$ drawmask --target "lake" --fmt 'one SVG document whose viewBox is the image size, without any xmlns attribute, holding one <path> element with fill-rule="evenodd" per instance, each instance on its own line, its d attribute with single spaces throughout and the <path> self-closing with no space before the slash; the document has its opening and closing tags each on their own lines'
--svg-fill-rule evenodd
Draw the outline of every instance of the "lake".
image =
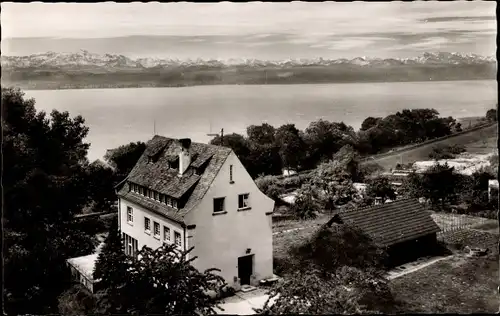
<svg viewBox="0 0 500 316">
<path fill-rule="evenodd" d="M 157 134 L 177 138 L 187 137 L 199 142 L 208 142 L 210 138 L 205 134 L 217 132 L 223 127 L 225 135 L 232 132 L 244 134 L 247 126 L 266 122 L 275 126 L 291 122 L 301 129 L 306 128 L 311 122 L 320 118 L 338 122 L 343 121 L 357 129 L 367 116 L 384 116 L 408 108 L 435 108 L 443 116 L 464 117 L 484 115 L 487 110 L 494 107 L 497 102 L 497 82 L 493 80 L 472 81 L 377 83 L 334 84 L 202 86 L 175 88 L 45 90 L 26 90 L 26 96 L 36 98 L 36 109 L 49 112 L 54 108 L 60 111 L 69 111 L 71 116 L 83 115 L 90 130 L 87 140 L 90 144 L 89 160 L 101 158 L 108 149 L 134 141 L 146 141 L 153 136 L 155 125 Z"/>
</svg>

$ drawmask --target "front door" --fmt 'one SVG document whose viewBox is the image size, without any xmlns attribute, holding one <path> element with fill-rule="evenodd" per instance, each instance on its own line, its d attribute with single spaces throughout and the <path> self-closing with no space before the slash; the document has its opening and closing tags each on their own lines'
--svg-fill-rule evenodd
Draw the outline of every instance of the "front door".
<svg viewBox="0 0 500 316">
<path fill-rule="evenodd" d="M 253 273 L 253 255 L 249 255 L 247 256 L 239 257 L 238 260 L 238 276 L 240 279 L 240 284 L 243 285 L 249 285 L 250 283 L 250 278 Z"/>
</svg>

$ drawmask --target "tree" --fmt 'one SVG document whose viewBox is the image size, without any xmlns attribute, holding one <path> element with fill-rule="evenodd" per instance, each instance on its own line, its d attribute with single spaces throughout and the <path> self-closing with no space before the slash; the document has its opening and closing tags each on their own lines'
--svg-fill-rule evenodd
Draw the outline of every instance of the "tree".
<svg viewBox="0 0 500 316">
<path fill-rule="evenodd" d="M 366 195 L 371 198 L 375 198 L 379 197 L 382 198 L 382 201 L 386 201 L 387 199 L 396 200 L 396 193 L 388 178 L 387 177 L 379 176 L 369 180 L 368 185 L 366 191 Z"/>
<path fill-rule="evenodd" d="M 168 315 L 191 314 L 197 313 L 202 315 L 215 314 L 216 303 L 209 293 L 220 293 L 225 285 L 223 279 L 215 273 L 219 269 L 209 269 L 201 273 L 190 264 L 196 257 L 188 259 L 188 255 L 193 248 L 187 251 L 179 251 L 176 245 L 164 245 L 155 250 L 145 247 L 138 253 L 137 259 L 133 259 L 128 273 L 125 288 L 127 306 L 128 313 L 144 315 L 145 314 L 164 314 Z"/>
<path fill-rule="evenodd" d="M 297 196 L 291 208 L 292 212 L 299 218 L 303 220 L 313 219 L 316 218 L 318 213 L 320 212 L 321 208 L 315 197 L 317 195 L 313 192 L 313 188 L 307 184 L 298 189 Z"/>
<path fill-rule="evenodd" d="M 490 122 L 496 122 L 498 120 L 497 111 L 496 109 L 491 109 L 487 111 L 485 117 L 486 115 L 486 119 Z"/>
<path fill-rule="evenodd" d="M 232 149 L 239 158 L 240 160 L 244 161 L 245 157 L 249 154 L 249 150 L 247 142 L 245 138 L 241 135 L 236 133 L 224 135 L 221 143 L 221 138 L 219 135 L 213 138 L 210 142 L 210 144 L 215 145 L 228 147 Z"/>
<path fill-rule="evenodd" d="M 303 160 L 303 154 L 305 151 L 305 145 L 301 137 L 300 137 L 298 129 L 296 128 L 294 124 L 285 124 L 277 129 L 275 135 L 276 143 L 279 148 L 279 154 L 281 158 L 283 166 L 289 170 L 298 170 Z"/>
<path fill-rule="evenodd" d="M 315 197 L 323 209 L 330 210 L 334 210 L 338 205 L 342 205 L 352 200 L 357 193 L 354 187 L 353 188 L 352 176 L 346 165 L 341 162 L 335 161 L 320 164 L 312 173 L 310 183 L 315 193 Z"/>
<path fill-rule="evenodd" d="M 436 164 L 423 173 L 421 181 L 421 188 L 423 196 L 431 202 L 434 206 L 438 206 L 444 208 L 446 204 L 455 203 L 457 200 L 460 190 L 462 182 L 462 178 L 460 175 L 456 174 L 453 167 L 449 167 L 448 164 Z"/>
<path fill-rule="evenodd" d="M 401 192 L 403 197 L 406 198 L 420 198 L 424 196 L 424 193 L 422 181 L 422 177 L 421 175 L 416 173 L 417 172 L 412 172 L 404 179 L 401 188 Z"/>
<path fill-rule="evenodd" d="M 94 280 L 99 280 L 99 287 L 103 289 L 97 293 L 98 303 L 98 310 L 102 313 L 112 313 L 110 314 L 124 313 L 123 306 L 126 306 L 126 302 L 123 302 L 124 297 L 122 290 L 127 281 L 127 272 L 129 267 L 128 260 L 123 250 L 122 240 L 118 228 L 118 221 L 114 220 L 111 224 L 105 243 L 98 256 L 93 273 Z"/>
<path fill-rule="evenodd" d="M 363 122 L 360 129 L 361 131 L 365 131 L 371 128 L 376 126 L 382 119 L 381 117 L 367 117 Z"/>
<path fill-rule="evenodd" d="M 89 144 L 82 142 L 88 131 L 81 116 L 70 118 L 69 113 L 53 110 L 48 118 L 45 112 L 36 112 L 34 99 L 24 99 L 24 94 L 19 90 L 8 88 L 2 88 L 3 166 L 3 221 L 5 249 L 4 254 L 4 271 L 5 307 L 8 314 L 44 314 L 57 312 L 57 297 L 64 289 L 69 276 L 66 265 L 66 259 L 91 253 L 95 246 L 96 240 L 85 221 L 75 222 L 74 215 L 79 213 L 88 202 L 88 183 L 85 169 L 88 163 L 86 156 Z"/>
<path fill-rule="evenodd" d="M 116 200 L 115 188 L 114 187 L 115 174 L 113 170 L 100 160 L 96 160 L 87 167 L 86 169 L 88 180 L 89 201 L 91 201 L 93 211 L 99 212 L 106 211 L 111 211 L 112 207 Z"/>
<path fill-rule="evenodd" d="M 104 157 L 105 161 L 109 163 L 115 170 L 116 176 L 116 182 L 122 181 L 130 172 L 146 149 L 146 143 L 139 141 L 137 142 L 132 142 L 126 145 L 119 146 L 118 148 L 112 149 L 107 151 Z"/>
<path fill-rule="evenodd" d="M 261 125 L 250 125 L 247 129 L 248 141 L 254 144 L 273 144 L 275 141 L 275 129 L 272 125 L 265 123 Z"/>
<path fill-rule="evenodd" d="M 308 147 L 308 165 L 312 167 L 321 162 L 327 161 L 331 159 L 333 154 L 339 150 L 343 145 L 355 143 L 356 136 L 353 128 L 341 122 L 341 123 L 330 122 L 321 119 L 311 123 L 306 129 L 304 133 L 304 140 Z"/>
<path fill-rule="evenodd" d="M 489 204 L 488 193 L 488 181 L 494 179 L 493 174 L 489 173 L 486 169 L 475 171 L 471 176 L 469 176 L 466 182 L 466 188 L 461 195 L 466 203 L 467 203 L 474 209 L 484 209 L 488 208 Z"/>
</svg>

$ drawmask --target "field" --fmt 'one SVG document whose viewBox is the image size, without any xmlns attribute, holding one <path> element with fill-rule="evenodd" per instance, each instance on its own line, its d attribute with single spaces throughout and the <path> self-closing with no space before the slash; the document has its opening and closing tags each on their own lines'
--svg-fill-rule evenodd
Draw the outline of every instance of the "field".
<svg viewBox="0 0 500 316">
<path fill-rule="evenodd" d="M 447 242 L 455 244 L 468 245 L 472 247 L 488 247 L 490 251 L 489 255 L 484 257 L 466 257 L 462 251 L 449 259 L 441 261 L 417 271 L 391 281 L 391 288 L 396 297 L 402 304 L 399 311 L 407 313 L 490 313 L 497 312 L 499 308 L 499 297 L 497 293 L 497 289 L 499 278 L 498 243 L 498 235 L 466 229 L 459 232 L 453 233 L 446 238 Z"/>
<path fill-rule="evenodd" d="M 391 280 L 390 285 L 397 302 L 394 312 L 399 313 L 492 313 L 498 311 L 500 299 L 496 291 L 499 283 L 498 226 L 497 221 L 467 216 L 437 213 L 432 215 L 438 225 L 446 229 L 454 226 L 455 230 L 446 232 L 442 238 L 448 246 L 456 254 L 451 258 L 440 261 L 416 271 Z M 293 264 L 287 253 L 291 247 L 299 244 L 314 234 L 318 227 L 309 227 L 302 229 L 273 235 L 275 271 L 278 275 L 284 276 L 288 264 Z M 484 248 L 488 248 L 488 255 L 483 257 L 468 257 L 464 250 L 465 246 Z M 320 222 L 318 221 L 297 222 L 291 223 L 286 228 L 306 226 Z"/>
<path fill-rule="evenodd" d="M 394 154 L 370 160 L 370 162 L 374 162 L 380 165 L 385 169 L 388 170 L 395 167 L 399 163 L 408 164 L 416 161 L 429 160 L 428 156 L 434 146 L 441 145 L 464 145 L 468 152 L 476 154 L 493 152 L 497 147 L 497 130 L 498 126 L 496 123 L 495 125 L 453 137 L 438 141 L 405 151 L 399 154 L 395 153 Z"/>
</svg>

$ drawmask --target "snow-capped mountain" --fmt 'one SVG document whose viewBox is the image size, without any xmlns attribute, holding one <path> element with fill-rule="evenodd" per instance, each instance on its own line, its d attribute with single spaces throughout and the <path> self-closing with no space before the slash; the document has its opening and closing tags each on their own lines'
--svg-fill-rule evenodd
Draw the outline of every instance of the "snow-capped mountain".
<svg viewBox="0 0 500 316">
<path fill-rule="evenodd" d="M 286 68 L 300 66 L 327 66 L 343 64 L 368 67 L 373 66 L 385 66 L 429 64 L 443 64 L 447 65 L 458 64 L 483 64 L 496 62 L 495 56 L 484 57 L 474 54 L 466 54 L 442 52 L 426 53 L 414 58 L 396 59 L 392 58 L 386 59 L 362 57 L 351 59 L 292 59 L 277 61 L 268 61 L 253 59 L 238 59 L 220 60 L 212 59 L 206 60 L 202 59 L 190 60 L 147 58 L 133 59 L 122 55 L 106 54 L 102 55 L 88 52 L 84 50 L 74 53 L 59 53 L 51 52 L 22 56 L 1 56 L 1 67 L 12 68 L 86 68 L 91 67 L 111 69 L 146 68 L 190 67 L 201 66 L 211 68 L 221 68 L 237 66 L 254 67 L 273 67 Z"/>
</svg>

